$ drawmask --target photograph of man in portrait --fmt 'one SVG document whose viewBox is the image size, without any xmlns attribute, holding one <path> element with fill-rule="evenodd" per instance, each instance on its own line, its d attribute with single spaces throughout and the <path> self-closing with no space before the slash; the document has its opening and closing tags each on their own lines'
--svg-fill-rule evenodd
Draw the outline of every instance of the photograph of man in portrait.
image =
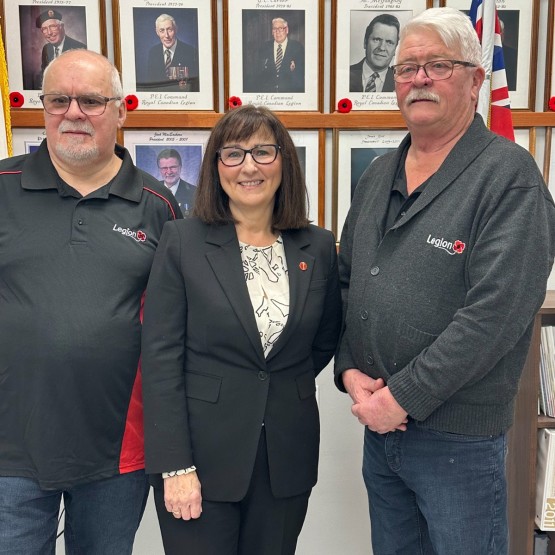
<svg viewBox="0 0 555 555">
<path fill-rule="evenodd" d="M 392 67 L 399 40 L 400 28 L 413 16 L 412 11 L 383 12 L 371 10 L 352 10 L 350 14 L 350 42 L 349 65 L 349 92 L 377 93 L 384 92 L 395 92 Z"/>
<path fill-rule="evenodd" d="M 184 217 L 190 216 L 193 209 L 194 199 L 203 152 L 201 145 L 170 145 L 166 144 L 157 146 L 149 145 L 135 145 L 135 151 L 136 165 L 160 181 L 160 183 L 170 189 L 176 198 L 181 209 Z"/>
<path fill-rule="evenodd" d="M 243 92 L 278 93 L 305 93 L 305 10 L 242 10 Z M 237 62 L 230 51 L 230 68 Z"/>
<path fill-rule="evenodd" d="M 142 92 L 200 92 L 198 44 L 199 46 L 198 13 L 197 8 L 133 8 L 136 90 Z"/>
<path fill-rule="evenodd" d="M 351 201 L 352 199 L 357 185 L 360 178 L 367 167 L 378 157 L 388 152 L 395 150 L 394 148 L 351 148 Z"/>
<path fill-rule="evenodd" d="M 21 5 L 19 9 L 20 24 L 22 81 L 24 90 L 40 90 L 42 86 L 42 74 L 48 63 L 63 52 L 71 49 L 87 48 L 86 8 L 82 6 L 64 6 L 58 7 Z"/>
<path fill-rule="evenodd" d="M 520 14 L 520 10 L 497 10 L 498 16 L 500 22 L 504 61 L 506 72 L 508 91 L 516 91 L 517 85 L 518 61 L 519 20 Z"/>
</svg>

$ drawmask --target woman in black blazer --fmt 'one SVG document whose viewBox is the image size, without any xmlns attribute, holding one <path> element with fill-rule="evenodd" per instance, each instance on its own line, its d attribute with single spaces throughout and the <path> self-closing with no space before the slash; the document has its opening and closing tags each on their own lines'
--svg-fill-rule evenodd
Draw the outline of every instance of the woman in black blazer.
<svg viewBox="0 0 555 555">
<path fill-rule="evenodd" d="M 328 231 L 308 224 L 306 188 L 293 142 L 284 126 L 268 109 L 246 106 L 229 111 L 212 130 L 202 165 L 193 218 L 172 222 L 165 226 L 155 258 L 145 299 L 142 361 L 147 473 L 153 474 L 154 496 L 166 554 L 217 555 L 293 555 L 306 512 L 310 493 L 317 480 L 319 426 L 315 378 L 333 356 L 340 328 L 341 310 L 334 236 Z"/>
</svg>

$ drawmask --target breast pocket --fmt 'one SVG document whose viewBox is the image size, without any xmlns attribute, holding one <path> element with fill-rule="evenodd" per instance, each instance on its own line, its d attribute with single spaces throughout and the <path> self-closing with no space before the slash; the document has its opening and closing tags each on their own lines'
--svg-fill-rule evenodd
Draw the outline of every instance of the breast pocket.
<svg viewBox="0 0 555 555">
<path fill-rule="evenodd" d="M 414 358 L 433 343 L 438 336 L 418 329 L 404 322 L 400 322 L 398 329 L 398 341 L 396 342 L 395 351 L 394 362 L 397 369 L 403 368 Z"/>
<path fill-rule="evenodd" d="M 188 398 L 195 399 L 212 403 L 216 403 L 219 398 L 221 387 L 222 378 L 218 376 L 192 372 L 187 372 L 185 375 L 185 381 L 186 395 Z"/>
</svg>

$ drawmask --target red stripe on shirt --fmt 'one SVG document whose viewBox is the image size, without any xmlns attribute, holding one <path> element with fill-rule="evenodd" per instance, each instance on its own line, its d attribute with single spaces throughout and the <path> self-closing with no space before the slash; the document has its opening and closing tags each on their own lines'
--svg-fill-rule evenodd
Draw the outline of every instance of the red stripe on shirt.
<svg viewBox="0 0 555 555">
<path fill-rule="evenodd" d="M 167 204 L 171 211 L 174 220 L 175 218 L 176 220 L 176 215 L 172 205 L 171 204 L 164 196 L 157 192 L 147 187 L 143 187 L 144 189 L 145 190 L 153 194 L 163 200 Z"/>
</svg>

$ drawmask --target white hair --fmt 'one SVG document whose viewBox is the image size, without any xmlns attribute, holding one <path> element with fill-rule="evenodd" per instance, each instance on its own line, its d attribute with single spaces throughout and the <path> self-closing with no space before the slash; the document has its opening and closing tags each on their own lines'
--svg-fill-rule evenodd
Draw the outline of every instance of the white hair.
<svg viewBox="0 0 555 555">
<path fill-rule="evenodd" d="M 477 34 L 471 23 L 470 18 L 459 10 L 447 7 L 441 8 L 431 8 L 424 11 L 411 20 L 401 28 L 400 43 L 412 32 L 423 29 L 435 31 L 440 37 L 448 49 L 455 51 L 459 51 L 463 62 L 467 61 L 481 67 L 481 48 Z"/>
</svg>

